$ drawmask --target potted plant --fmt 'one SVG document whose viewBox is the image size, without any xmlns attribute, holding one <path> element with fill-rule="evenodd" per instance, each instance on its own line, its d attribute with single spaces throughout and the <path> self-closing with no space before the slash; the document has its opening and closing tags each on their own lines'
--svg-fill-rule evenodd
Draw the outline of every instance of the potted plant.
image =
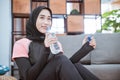
<svg viewBox="0 0 120 80">
<path fill-rule="evenodd" d="M 70 13 L 70 15 L 79 15 L 80 13 L 77 9 L 73 9 Z"/>
<path fill-rule="evenodd" d="M 114 10 L 106 12 L 102 14 L 103 23 L 102 25 L 101 32 L 103 30 L 116 32 L 120 32 L 120 9 L 116 9 L 118 10 Z"/>
</svg>

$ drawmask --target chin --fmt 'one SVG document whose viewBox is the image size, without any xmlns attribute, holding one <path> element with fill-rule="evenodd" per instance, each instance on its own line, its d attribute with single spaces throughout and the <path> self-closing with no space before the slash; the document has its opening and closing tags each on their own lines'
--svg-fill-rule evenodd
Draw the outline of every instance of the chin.
<svg viewBox="0 0 120 80">
<path fill-rule="evenodd" d="M 42 31 L 40 32 L 44 34 L 46 33 L 46 30 Z"/>
</svg>

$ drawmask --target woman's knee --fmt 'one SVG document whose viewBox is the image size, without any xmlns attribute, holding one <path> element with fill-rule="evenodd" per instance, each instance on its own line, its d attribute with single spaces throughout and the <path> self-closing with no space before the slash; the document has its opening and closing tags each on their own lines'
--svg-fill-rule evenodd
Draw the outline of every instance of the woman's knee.
<svg viewBox="0 0 120 80">
<path fill-rule="evenodd" d="M 63 65 L 72 64 L 72 63 L 65 55 L 61 54 L 57 54 L 56 56 L 55 54 L 49 62 L 50 63 L 52 63 L 56 65 L 57 66 Z"/>
<path fill-rule="evenodd" d="M 61 54 L 57 55 L 56 54 L 55 61 L 56 59 L 59 63 L 70 62 L 70 61 L 65 55 Z"/>
</svg>

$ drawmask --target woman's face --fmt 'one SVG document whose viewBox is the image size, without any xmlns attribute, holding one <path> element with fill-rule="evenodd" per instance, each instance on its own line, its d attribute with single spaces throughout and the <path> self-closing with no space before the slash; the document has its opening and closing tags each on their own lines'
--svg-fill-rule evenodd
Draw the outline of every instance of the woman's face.
<svg viewBox="0 0 120 80">
<path fill-rule="evenodd" d="M 43 33 L 47 33 L 46 32 L 48 26 L 51 26 L 52 22 L 51 17 L 49 10 L 45 9 L 43 9 L 39 14 L 37 19 L 36 22 L 36 28 L 37 28 L 39 32 Z"/>
</svg>

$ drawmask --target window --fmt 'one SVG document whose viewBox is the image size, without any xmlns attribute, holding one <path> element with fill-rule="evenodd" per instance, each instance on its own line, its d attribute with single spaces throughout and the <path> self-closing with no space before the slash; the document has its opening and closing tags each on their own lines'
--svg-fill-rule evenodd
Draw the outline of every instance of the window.
<svg viewBox="0 0 120 80">
<path fill-rule="evenodd" d="M 84 18 L 84 30 L 85 34 L 92 34 L 96 32 L 96 31 L 101 29 L 101 16 L 97 15 L 85 15 Z"/>
<path fill-rule="evenodd" d="M 56 33 L 57 34 L 61 34 L 65 33 L 65 20 L 64 15 L 53 15 L 52 24 L 52 26 L 51 31 Z"/>
</svg>

